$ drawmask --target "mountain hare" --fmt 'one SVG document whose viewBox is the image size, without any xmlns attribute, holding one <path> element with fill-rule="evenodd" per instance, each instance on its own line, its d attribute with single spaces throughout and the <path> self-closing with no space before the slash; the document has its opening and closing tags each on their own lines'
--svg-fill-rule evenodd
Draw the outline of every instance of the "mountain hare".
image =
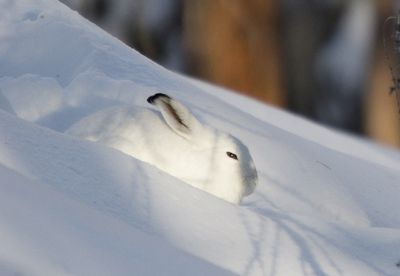
<svg viewBox="0 0 400 276">
<path fill-rule="evenodd" d="M 253 192 L 258 182 L 258 177 L 256 169 L 247 147 L 240 141 L 231 135 L 200 123 L 190 112 L 186 107 L 176 100 L 164 94 L 158 93 L 146 99 L 149 103 L 156 106 L 161 112 L 141 107 L 117 106 L 96 112 L 73 125 L 66 133 L 103 144 L 117 149 L 136 158 L 149 163 L 185 182 L 235 204 L 240 204 L 242 197 L 249 195 Z"/>
</svg>

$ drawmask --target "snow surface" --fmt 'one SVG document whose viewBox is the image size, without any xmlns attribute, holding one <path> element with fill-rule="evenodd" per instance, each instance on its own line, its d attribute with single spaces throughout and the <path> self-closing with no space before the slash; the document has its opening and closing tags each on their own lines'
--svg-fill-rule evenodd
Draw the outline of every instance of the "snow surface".
<svg viewBox="0 0 400 276">
<path fill-rule="evenodd" d="M 400 260 L 400 152 L 325 128 L 301 118 L 222 89 L 172 73 L 145 58 L 57 1 L 51 0 L 0 0 L 0 227 L 0 275 L 271 275 L 400 275 L 400 270 L 396 265 Z M 248 146 L 259 173 L 259 185 L 254 194 L 246 198 L 241 206 L 231 204 L 184 183 L 150 165 L 107 147 L 64 134 L 65 130 L 80 119 L 103 108 L 121 104 L 147 106 L 146 97 L 159 92 L 171 95 L 187 106 L 202 122 L 232 133 Z"/>
</svg>

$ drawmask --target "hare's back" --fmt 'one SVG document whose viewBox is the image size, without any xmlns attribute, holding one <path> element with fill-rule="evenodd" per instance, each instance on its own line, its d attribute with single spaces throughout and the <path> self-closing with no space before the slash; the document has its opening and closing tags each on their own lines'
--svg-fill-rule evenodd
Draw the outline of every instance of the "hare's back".
<svg viewBox="0 0 400 276">
<path fill-rule="evenodd" d="M 142 132 L 147 130 L 148 131 L 156 125 L 161 124 L 160 116 L 154 111 L 142 107 L 120 106 L 115 106 L 97 112 L 84 118 L 72 126 L 66 133 L 72 135 L 93 141 L 99 142 L 98 141 L 110 139 L 112 137 L 121 136 L 127 138 L 133 135 L 138 135 Z"/>
</svg>

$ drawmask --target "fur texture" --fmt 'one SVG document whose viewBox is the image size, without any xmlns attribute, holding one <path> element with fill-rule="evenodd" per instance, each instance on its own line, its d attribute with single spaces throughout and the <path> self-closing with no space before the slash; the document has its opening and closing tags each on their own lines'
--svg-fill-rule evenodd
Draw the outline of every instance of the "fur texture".
<svg viewBox="0 0 400 276">
<path fill-rule="evenodd" d="M 66 133 L 103 144 L 120 150 L 134 157 L 149 163 L 187 183 L 233 203 L 239 204 L 243 196 L 247 196 L 253 192 L 258 182 L 257 172 L 247 147 L 236 138 L 226 133 L 202 124 L 193 116 L 187 108 L 173 98 L 163 94 L 156 94 L 148 98 L 148 102 L 158 108 L 160 112 L 147 108 L 124 106 L 115 106 L 95 113 L 83 119 L 71 127 Z"/>
</svg>

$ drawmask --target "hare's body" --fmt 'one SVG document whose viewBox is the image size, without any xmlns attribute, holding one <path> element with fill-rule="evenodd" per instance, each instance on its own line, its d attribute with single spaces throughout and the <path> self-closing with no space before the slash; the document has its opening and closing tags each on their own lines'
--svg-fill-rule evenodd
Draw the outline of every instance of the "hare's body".
<svg viewBox="0 0 400 276">
<path fill-rule="evenodd" d="M 147 100 L 160 109 L 161 113 L 154 110 L 138 107 L 118 106 L 99 111 L 83 119 L 70 128 L 67 133 L 118 149 L 136 158 L 149 163 L 191 185 L 234 203 L 240 203 L 242 197 L 251 194 L 254 190 L 258 180 L 256 170 L 248 150 L 239 140 L 230 135 L 199 123 L 195 118 L 185 107 L 175 100 L 163 94 L 157 94 Z"/>
</svg>

